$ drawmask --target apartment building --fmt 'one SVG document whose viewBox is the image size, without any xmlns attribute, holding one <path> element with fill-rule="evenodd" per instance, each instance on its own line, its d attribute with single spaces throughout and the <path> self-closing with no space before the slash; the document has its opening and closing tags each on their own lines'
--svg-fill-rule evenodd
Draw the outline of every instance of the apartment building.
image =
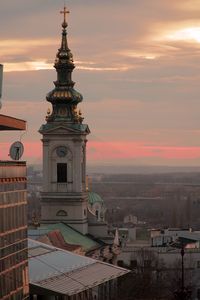
<svg viewBox="0 0 200 300">
<path fill-rule="evenodd" d="M 26 192 L 26 163 L 22 161 L 4 161 L 0 160 L 0 300 L 21 300 L 28 299 L 29 290 L 28 279 L 28 264 L 27 241 L 27 226 L 26 211 L 27 207 Z M 25 130 L 26 126 L 26 122 L 15 118 L 3 115 L 0 115 L 0 131 L 7 130 Z M 0 71 L 3 70 L 1 66 Z M 0 76 L 0 83 L 1 81 L 1 74 Z"/>
</svg>

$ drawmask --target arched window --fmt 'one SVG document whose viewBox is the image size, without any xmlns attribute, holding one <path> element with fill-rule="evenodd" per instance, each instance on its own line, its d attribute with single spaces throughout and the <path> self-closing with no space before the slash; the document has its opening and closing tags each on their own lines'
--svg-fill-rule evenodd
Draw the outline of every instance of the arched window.
<svg viewBox="0 0 200 300">
<path fill-rule="evenodd" d="M 57 163 L 57 182 L 60 183 L 66 183 L 67 181 L 67 164 L 65 163 Z"/>
<path fill-rule="evenodd" d="M 64 189 L 62 188 L 68 189 L 67 184 L 73 182 L 73 154 L 71 150 L 67 145 L 63 144 L 57 144 L 52 147 L 51 152 L 51 166 L 49 172 L 49 176 L 53 184 L 52 187 L 52 191 L 55 187 L 54 183 L 56 183 L 60 184 L 58 188 Z"/>
<path fill-rule="evenodd" d="M 57 216 L 62 216 L 60 217 L 68 216 L 67 212 L 65 210 L 61 210 L 57 212 L 56 215 Z"/>
</svg>

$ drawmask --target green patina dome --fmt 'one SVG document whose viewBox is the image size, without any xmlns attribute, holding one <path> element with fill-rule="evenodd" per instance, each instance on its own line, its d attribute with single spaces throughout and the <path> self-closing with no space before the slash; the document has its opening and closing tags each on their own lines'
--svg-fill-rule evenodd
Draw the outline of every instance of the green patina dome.
<svg viewBox="0 0 200 300">
<path fill-rule="evenodd" d="M 95 205 L 93 204 L 98 203 L 103 204 L 104 202 L 102 198 L 98 194 L 93 192 L 89 192 L 88 195 L 88 200 L 90 205 Z"/>
</svg>

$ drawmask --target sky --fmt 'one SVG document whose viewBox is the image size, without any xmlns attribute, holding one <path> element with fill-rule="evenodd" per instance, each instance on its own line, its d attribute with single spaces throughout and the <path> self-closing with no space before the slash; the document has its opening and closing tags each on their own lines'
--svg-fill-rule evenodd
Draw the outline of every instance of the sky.
<svg viewBox="0 0 200 300">
<path fill-rule="evenodd" d="M 88 138 L 88 165 L 113 165 L 118 166 L 145 165 L 200 166 L 200 160 L 200 0 L 95 0 L 70 0 L 65 2 L 71 13 L 68 17 L 68 42 L 74 56 L 76 67 L 73 73 L 73 79 L 76 83 L 75 88 L 84 95 L 84 100 L 80 107 L 92 133 Z M 41 136 L 38 132 L 40 126 L 45 123 L 45 117 L 49 104 L 45 99 L 47 93 L 54 88 L 53 81 L 57 78 L 53 65 L 57 50 L 60 45 L 62 17 L 59 13 L 65 3 L 61 0 L 0 0 L 0 63 L 4 63 L 3 95 L 2 99 L 3 107 L 1 113 L 24 119 L 28 122 L 27 132 L 1 133 L 1 142 L 0 155 L 1 159 L 9 158 L 7 154 L 11 143 L 21 139 L 25 146 L 24 158 L 30 163 L 41 163 L 42 153 Z"/>
</svg>

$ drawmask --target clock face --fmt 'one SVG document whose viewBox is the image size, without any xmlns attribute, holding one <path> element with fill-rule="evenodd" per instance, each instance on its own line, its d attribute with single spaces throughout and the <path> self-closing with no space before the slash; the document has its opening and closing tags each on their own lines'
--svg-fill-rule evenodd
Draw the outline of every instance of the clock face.
<svg viewBox="0 0 200 300">
<path fill-rule="evenodd" d="M 67 148 L 64 146 L 59 146 L 56 150 L 57 155 L 60 157 L 65 157 L 67 154 Z"/>
</svg>

